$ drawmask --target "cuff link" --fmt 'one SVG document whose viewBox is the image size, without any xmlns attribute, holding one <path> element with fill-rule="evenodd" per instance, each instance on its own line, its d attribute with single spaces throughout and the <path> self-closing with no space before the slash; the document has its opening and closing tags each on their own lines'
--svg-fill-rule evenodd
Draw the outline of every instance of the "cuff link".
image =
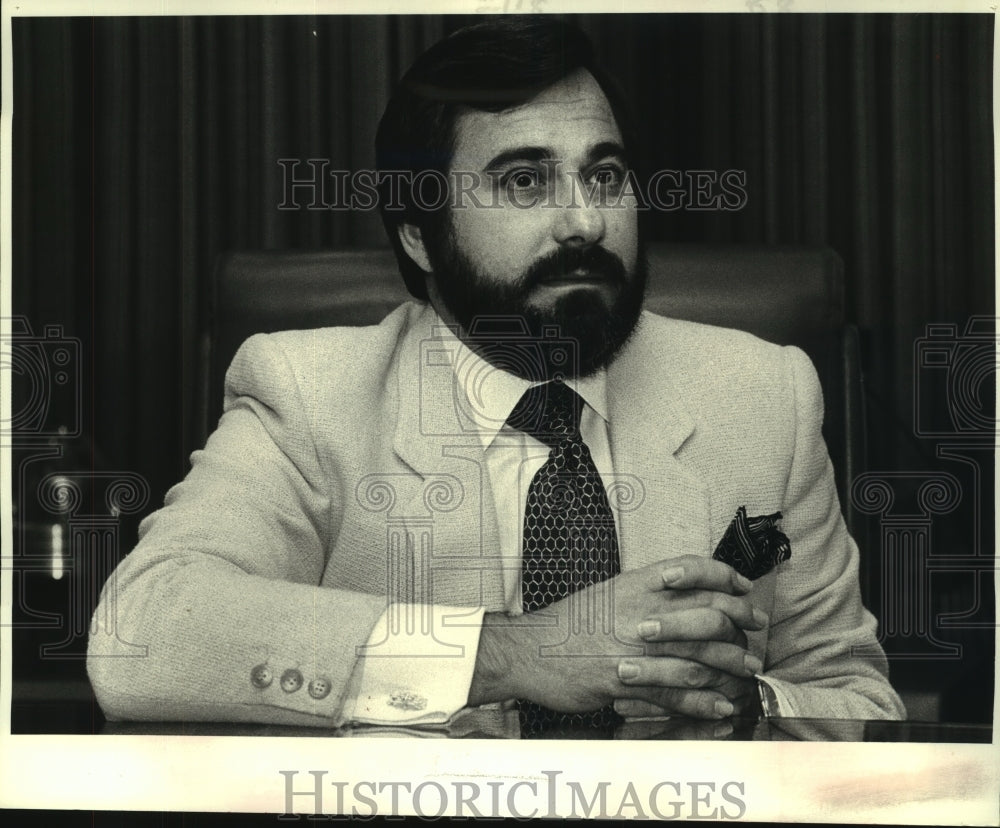
<svg viewBox="0 0 1000 828">
<path fill-rule="evenodd" d="M 389 706 L 402 710 L 409 711 L 419 711 L 425 709 L 427 705 L 427 699 L 424 697 L 408 689 L 399 688 L 391 692 L 388 702 Z"/>
<path fill-rule="evenodd" d="M 287 693 L 292 693 L 300 689 L 303 683 L 303 677 L 300 671 L 293 668 L 283 672 L 280 681 L 280 685 L 282 690 Z"/>
<path fill-rule="evenodd" d="M 273 680 L 273 674 L 270 668 L 264 664 L 260 664 L 253 668 L 250 675 L 251 684 L 258 689 L 264 689 L 270 686 Z"/>
</svg>

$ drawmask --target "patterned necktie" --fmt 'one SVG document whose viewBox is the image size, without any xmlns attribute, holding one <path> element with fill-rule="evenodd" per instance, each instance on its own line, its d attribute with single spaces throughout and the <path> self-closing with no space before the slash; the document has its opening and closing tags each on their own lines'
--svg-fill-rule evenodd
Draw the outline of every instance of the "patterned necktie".
<svg viewBox="0 0 1000 828">
<path fill-rule="evenodd" d="M 571 388 L 558 381 L 527 390 L 507 420 L 510 426 L 529 434 L 550 447 L 549 456 L 530 483 L 525 506 L 522 555 L 522 605 L 525 612 L 535 611 L 583 588 L 615 576 L 621 571 L 614 517 L 603 484 L 589 449 L 580 435 L 581 399 Z M 569 714 L 557 712 L 528 701 L 518 700 L 522 737 L 529 738 L 545 735 L 546 731 L 571 729 L 609 729 L 622 721 L 610 705 L 595 712 Z"/>
</svg>

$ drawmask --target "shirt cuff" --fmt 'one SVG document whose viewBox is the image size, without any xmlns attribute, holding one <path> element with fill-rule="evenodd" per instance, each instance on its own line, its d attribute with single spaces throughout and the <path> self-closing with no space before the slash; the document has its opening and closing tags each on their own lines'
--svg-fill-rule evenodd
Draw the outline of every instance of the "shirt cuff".
<svg viewBox="0 0 1000 828">
<path fill-rule="evenodd" d="M 370 724 L 443 724 L 466 705 L 475 665 L 484 609 L 438 605 L 391 604 L 377 621 L 365 646 L 358 648 L 359 656 L 342 710 L 342 721 Z"/>
</svg>

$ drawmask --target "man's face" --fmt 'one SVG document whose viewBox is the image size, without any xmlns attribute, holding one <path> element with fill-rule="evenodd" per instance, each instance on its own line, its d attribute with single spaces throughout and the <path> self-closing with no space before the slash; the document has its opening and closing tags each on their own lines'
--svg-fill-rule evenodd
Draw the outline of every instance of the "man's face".
<svg viewBox="0 0 1000 828">
<path fill-rule="evenodd" d="M 547 326 L 558 326 L 561 337 L 577 340 L 577 367 L 543 365 L 542 373 L 588 374 L 606 364 L 626 341 L 639 317 L 645 283 L 645 263 L 638 247 L 636 201 L 622 190 L 627 169 L 620 132 L 605 95 L 589 72 L 582 69 L 541 92 L 524 105 L 498 113 L 470 111 L 458 117 L 450 182 L 456 195 L 440 240 L 424 238 L 433 271 L 428 285 L 432 303 L 446 320 L 460 323 L 467 338 L 475 317 L 506 316 L 523 318 L 531 339 L 537 340 Z M 537 373 L 537 366 L 503 365 L 521 375 Z M 469 344 L 479 345 L 474 330 Z M 489 360 L 490 348 L 479 348 Z"/>
</svg>

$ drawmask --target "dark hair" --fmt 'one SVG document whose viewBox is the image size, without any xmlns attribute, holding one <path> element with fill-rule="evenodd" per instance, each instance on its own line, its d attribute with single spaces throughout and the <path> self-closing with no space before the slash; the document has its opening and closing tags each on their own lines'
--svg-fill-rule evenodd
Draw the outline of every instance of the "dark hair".
<svg viewBox="0 0 1000 828">
<path fill-rule="evenodd" d="M 379 123 L 375 143 L 380 213 L 408 290 L 418 299 L 427 299 L 424 271 L 405 253 L 396 231 L 403 222 L 418 225 L 426 238 L 441 234 L 447 215 L 445 210 L 424 208 L 405 185 L 415 174 L 425 170 L 447 174 L 453 153 L 455 123 L 463 108 L 497 112 L 525 103 L 546 88 L 581 68 L 590 71 L 610 102 L 627 152 L 632 144 L 623 98 L 615 85 L 596 63 L 591 41 L 580 29 L 561 19 L 545 15 L 502 16 L 458 30 L 423 53 L 400 80 Z M 385 171 L 400 171 L 395 181 Z M 391 188 L 399 187 L 394 201 Z"/>
</svg>

